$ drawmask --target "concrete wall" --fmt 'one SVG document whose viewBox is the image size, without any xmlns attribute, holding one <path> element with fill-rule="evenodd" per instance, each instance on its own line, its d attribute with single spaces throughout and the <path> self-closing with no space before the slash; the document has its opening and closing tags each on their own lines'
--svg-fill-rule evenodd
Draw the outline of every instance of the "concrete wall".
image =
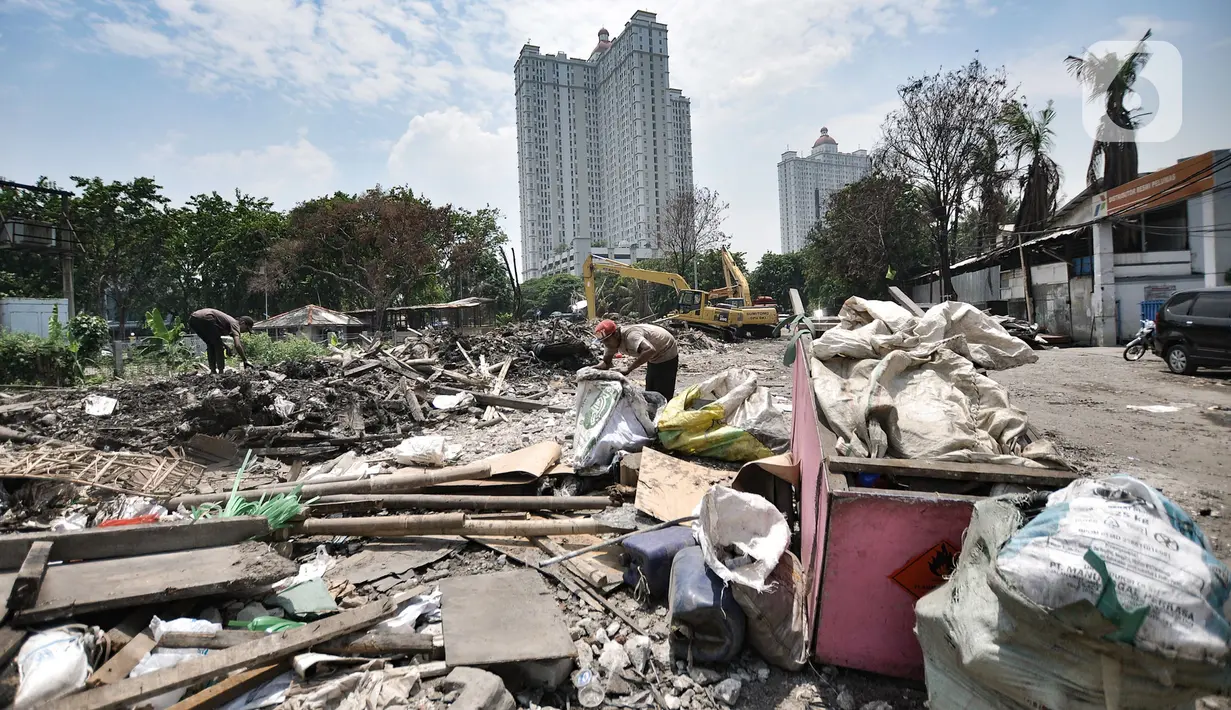
<svg viewBox="0 0 1231 710">
<path fill-rule="evenodd" d="M 68 299 L 2 298 L 0 302 L 0 327 L 7 331 L 31 333 L 44 337 L 48 336 L 49 320 L 58 305 L 58 319 L 62 324 L 67 325 L 68 317 Z"/>
<path fill-rule="evenodd" d="M 1070 334 L 1075 344 L 1086 345 L 1094 345 L 1094 335 L 1093 331 L 1094 323 L 1092 307 L 1093 283 L 1093 276 L 1082 276 L 1071 279 L 1069 290 L 1071 303 L 1070 314 Z"/>
</svg>

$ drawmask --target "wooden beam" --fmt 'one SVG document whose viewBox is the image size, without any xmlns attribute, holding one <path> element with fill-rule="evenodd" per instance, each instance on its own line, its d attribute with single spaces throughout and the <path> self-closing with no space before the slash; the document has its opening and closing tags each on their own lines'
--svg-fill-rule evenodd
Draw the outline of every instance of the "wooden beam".
<svg viewBox="0 0 1231 710">
<path fill-rule="evenodd" d="M 999 464 L 950 462 L 927 459 L 877 459 L 835 456 L 829 458 L 828 463 L 830 471 L 842 473 L 856 473 L 860 472 L 898 476 L 1030 485 L 1060 488 L 1078 478 L 1078 474 L 1069 471 Z"/>
<path fill-rule="evenodd" d="M 288 664 L 283 661 L 232 675 L 205 689 L 171 706 L 167 710 L 209 710 L 220 707 L 243 694 L 276 677 L 287 670 Z"/>
<path fill-rule="evenodd" d="M 349 370 L 344 371 L 342 374 L 343 377 L 354 377 L 382 366 L 383 363 L 379 360 L 371 360 Z"/>
<path fill-rule="evenodd" d="M 342 656 L 353 655 L 381 655 L 431 652 L 436 646 L 434 635 L 410 632 L 380 631 L 360 635 L 343 637 L 323 642 L 313 647 L 316 652 Z M 263 632 L 226 629 L 213 633 L 165 632 L 157 645 L 161 648 L 197 648 L 209 650 L 225 649 L 255 640 L 267 635 Z"/>
<path fill-rule="evenodd" d="M 235 595 L 261 587 L 296 572 L 297 565 L 279 555 L 263 543 L 247 542 L 238 545 L 147 555 L 141 557 L 100 560 L 48 567 L 36 604 L 27 609 L 13 613 L 13 625 L 27 625 L 88 614 L 92 612 L 128 608 L 147 604 L 216 595 Z M 14 573 L 0 574 L 0 588 L 12 581 Z"/>
<path fill-rule="evenodd" d="M 552 520 L 477 520 L 460 513 L 439 513 L 437 514 L 316 519 L 309 519 L 296 524 L 291 529 L 291 534 L 320 535 L 389 536 L 452 534 L 470 536 L 524 536 L 529 537 L 617 532 L 627 530 L 592 518 Z"/>
<path fill-rule="evenodd" d="M 30 545 L 29 550 L 15 578 L 8 598 L 7 606 L 8 612 L 16 612 L 30 607 L 37 599 L 52 551 L 53 543 L 49 541 L 36 541 Z"/>
<path fill-rule="evenodd" d="M 389 510 L 421 509 L 426 510 L 498 511 L 505 510 L 529 511 L 550 510 L 560 511 L 583 510 L 601 510 L 612 505 L 611 499 L 605 496 L 510 496 L 414 494 L 376 496 L 338 495 L 319 497 L 309 508 L 306 514 L 310 517 L 318 517 L 324 513 L 346 512 L 350 513 Z"/>
<path fill-rule="evenodd" d="M 176 666 L 65 697 L 45 705 L 46 710 L 107 710 L 126 707 L 167 692 L 216 678 L 235 670 L 267 665 L 327 640 L 368 627 L 394 615 L 396 608 L 392 600 L 385 600 L 365 605 L 307 625 L 185 661 Z"/>
<path fill-rule="evenodd" d="M 917 317 L 922 317 L 925 313 L 923 309 L 917 304 L 904 292 L 896 286 L 889 286 L 890 295 L 902 306 L 908 310 L 911 314 Z"/>
<path fill-rule="evenodd" d="M 129 674 L 145 656 L 149 652 L 154 649 L 156 643 L 151 633 L 146 629 L 135 636 L 87 679 L 86 687 L 94 687 L 115 683 L 126 678 Z"/>
<path fill-rule="evenodd" d="M 33 542 L 44 541 L 54 543 L 49 560 L 54 561 L 93 560 L 115 557 L 125 557 L 229 545 L 269 534 L 268 520 L 261 516 L 242 517 L 98 528 L 65 532 L 43 532 L 0 536 L 0 570 L 11 570 L 21 566 Z"/>
<path fill-rule="evenodd" d="M 0 669 L 2 669 L 12 660 L 19 650 L 27 635 L 28 631 L 24 629 L 14 629 L 7 626 L 0 627 Z"/>
<path fill-rule="evenodd" d="M 456 394 L 464 392 L 468 392 L 474 396 L 477 403 L 487 406 L 500 407 L 525 411 L 535 411 L 545 409 L 551 412 L 563 413 L 572 411 L 570 406 L 552 405 L 543 402 L 502 396 L 462 389 L 436 384 L 433 389 L 445 394 Z"/>
</svg>

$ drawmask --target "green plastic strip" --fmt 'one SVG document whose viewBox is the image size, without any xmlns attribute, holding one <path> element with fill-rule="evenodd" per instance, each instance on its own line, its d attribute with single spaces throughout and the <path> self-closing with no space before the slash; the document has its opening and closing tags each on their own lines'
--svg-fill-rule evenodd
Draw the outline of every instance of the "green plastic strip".
<svg viewBox="0 0 1231 710">
<path fill-rule="evenodd" d="M 1117 627 L 1115 631 L 1103 637 L 1107 640 L 1132 643 L 1151 609 L 1147 605 L 1131 611 L 1126 610 L 1118 599 L 1114 582 L 1110 576 L 1105 561 L 1092 549 L 1088 549 L 1083 558 L 1100 576 L 1103 586 L 1095 606 L 1103 616 Z"/>
</svg>

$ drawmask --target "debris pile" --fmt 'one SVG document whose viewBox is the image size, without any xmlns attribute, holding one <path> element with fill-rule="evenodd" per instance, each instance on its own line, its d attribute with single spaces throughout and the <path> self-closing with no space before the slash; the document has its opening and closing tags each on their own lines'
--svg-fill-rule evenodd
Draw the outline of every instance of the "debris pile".
<svg viewBox="0 0 1231 710">
<path fill-rule="evenodd" d="M 1041 335 L 1046 332 L 1043 327 L 1036 323 L 1010 316 L 993 315 L 988 313 L 989 317 L 1000 325 L 1011 335 L 1023 341 L 1035 350 L 1047 349 L 1050 345 Z"/>
</svg>

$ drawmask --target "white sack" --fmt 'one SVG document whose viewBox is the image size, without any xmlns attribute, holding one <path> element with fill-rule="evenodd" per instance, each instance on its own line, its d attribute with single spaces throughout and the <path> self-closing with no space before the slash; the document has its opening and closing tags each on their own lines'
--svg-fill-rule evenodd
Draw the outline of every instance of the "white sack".
<svg viewBox="0 0 1231 710">
<path fill-rule="evenodd" d="M 1098 555 L 1106 565 L 1120 604 L 1126 609 L 1150 608 L 1132 644 L 1155 653 L 1220 663 L 1226 662 L 1231 641 L 1231 629 L 1221 607 L 1228 600 L 1229 570 L 1212 555 L 1204 535 L 1187 514 L 1154 489 L 1129 476 L 1119 475 L 1101 479 L 1081 479 L 1049 496 L 1047 507 L 1009 540 L 997 556 L 997 570 L 1020 594 L 1046 609 L 1057 609 L 1083 601 L 1098 603 L 1103 581 L 1085 557 L 1088 550 Z"/>
<path fill-rule="evenodd" d="M 758 495 L 734 490 L 724 486 L 713 486 L 706 492 L 698 506 L 698 520 L 695 534 L 707 566 L 723 581 L 742 585 L 758 592 L 766 592 L 769 588 L 767 581 L 790 542 L 790 530 L 781 512 L 766 499 Z"/>
<path fill-rule="evenodd" d="M 1025 443 L 1027 420 L 1024 412 L 1009 405 L 1007 390 L 975 370 L 976 366 L 996 369 L 1034 362 L 1038 356 L 1025 344 L 1008 334 L 1000 325 L 970 305 L 951 301 L 935 306 L 919 319 L 893 304 L 852 297 L 843 306 L 840 326 L 826 332 L 813 343 L 813 387 L 828 425 L 839 436 L 838 453 L 861 457 L 929 458 L 1038 466 L 1060 460 L 1059 454 L 1046 442 Z"/>
<path fill-rule="evenodd" d="M 443 436 L 436 435 L 410 437 L 404 440 L 393 449 L 394 460 L 403 465 L 444 466 L 445 457 L 445 441 Z"/>
<path fill-rule="evenodd" d="M 18 709 L 39 707 L 53 700 L 84 688 L 87 677 L 92 671 L 88 660 L 83 633 L 68 629 L 54 629 L 31 636 L 22 645 L 16 657 L 20 676 L 20 681 L 13 707 Z"/>
<path fill-rule="evenodd" d="M 656 431 L 644 391 L 618 373 L 585 368 L 578 373 L 575 400 L 576 419 L 573 461 L 575 468 L 581 469 L 605 467 L 611 464 L 617 451 L 636 452 L 652 441 Z"/>
</svg>

